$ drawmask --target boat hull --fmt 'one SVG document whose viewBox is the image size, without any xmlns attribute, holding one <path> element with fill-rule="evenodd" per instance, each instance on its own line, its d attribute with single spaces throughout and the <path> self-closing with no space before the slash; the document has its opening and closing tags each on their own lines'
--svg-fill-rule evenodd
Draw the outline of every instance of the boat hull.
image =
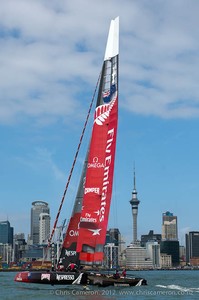
<svg viewBox="0 0 199 300">
<path fill-rule="evenodd" d="M 125 277 L 127 278 L 120 277 L 122 278 L 114 278 L 114 276 L 105 275 L 101 274 L 103 275 L 88 275 L 87 284 L 90 285 L 96 285 L 100 287 L 115 286 L 136 286 L 147 285 L 147 281 L 145 279 L 141 278 Z"/>
<path fill-rule="evenodd" d="M 73 284 L 75 280 L 79 277 L 80 273 L 76 272 L 67 272 L 49 271 L 23 271 L 25 272 L 20 272 L 16 275 L 14 280 L 17 282 L 32 283 L 44 284 L 59 285 L 66 285 Z M 83 278 L 82 280 L 82 285 L 83 283 Z"/>
<path fill-rule="evenodd" d="M 117 279 L 110 275 L 100 274 L 95 274 L 87 272 L 81 272 L 83 273 L 75 272 L 69 272 L 47 271 L 26 271 L 20 272 L 15 276 L 15 282 L 34 283 L 40 284 L 61 285 L 79 284 L 86 285 L 93 285 L 101 287 L 112 286 L 138 286 L 147 284 L 146 280 L 142 278 L 133 278 L 129 277 L 123 278 L 122 277 Z"/>
</svg>

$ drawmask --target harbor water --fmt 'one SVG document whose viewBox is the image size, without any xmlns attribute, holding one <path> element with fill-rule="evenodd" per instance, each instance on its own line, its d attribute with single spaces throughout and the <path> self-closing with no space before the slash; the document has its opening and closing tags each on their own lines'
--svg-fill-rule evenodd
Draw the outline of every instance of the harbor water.
<svg viewBox="0 0 199 300">
<path fill-rule="evenodd" d="M 172 270 L 168 271 L 162 270 L 158 271 L 154 270 L 155 271 L 136 271 L 128 272 L 129 275 L 133 275 L 136 277 L 141 277 L 146 279 L 148 284 L 147 286 L 128 287 L 111 287 L 101 288 L 90 286 L 86 287 L 74 285 L 66 286 L 56 286 L 36 284 L 31 284 L 14 282 L 15 272 L 0 272 L 0 299 L 3 300 L 26 300 L 31 299 L 38 300 L 49 299 L 47 300 L 72 299 L 82 300 L 87 299 L 97 300 L 120 299 L 148 299 L 156 299 L 160 300 L 167 299 L 199 299 L 199 286 L 198 282 L 199 270 Z"/>
</svg>

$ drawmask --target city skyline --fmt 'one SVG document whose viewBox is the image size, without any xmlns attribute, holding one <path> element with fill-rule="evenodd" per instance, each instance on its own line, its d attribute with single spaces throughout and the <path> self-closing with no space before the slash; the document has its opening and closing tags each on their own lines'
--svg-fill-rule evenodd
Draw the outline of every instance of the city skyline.
<svg viewBox="0 0 199 300">
<path fill-rule="evenodd" d="M 0 178 L 1 185 L 0 192 L 1 209 L 0 220 L 9 220 L 18 233 L 26 228 L 26 236 L 29 230 L 29 211 L 30 203 L 41 199 L 48 202 L 51 208 L 51 221 L 55 219 L 79 139 L 82 128 L 101 67 L 110 19 L 120 16 L 120 45 L 119 122 L 113 193 L 109 227 L 119 227 L 126 240 L 130 242 L 132 238 L 132 217 L 129 202 L 133 185 L 133 163 L 136 162 L 136 187 L 139 192 L 138 237 L 150 230 L 161 233 L 161 216 L 163 212 L 171 211 L 178 216 L 179 242 L 184 243 L 185 232 L 197 230 L 199 204 L 197 200 L 199 192 L 198 128 L 199 124 L 198 59 L 198 15 L 199 3 L 195 1 L 144 1 L 135 0 L 113 1 L 96 3 L 89 0 L 87 6 L 81 0 L 69 1 L 16 1 L 10 1 L 1 3 L 0 57 L 1 61 L 0 130 L 1 139 L 0 156 L 1 173 Z M 70 218 L 73 203 L 87 146 L 83 146 L 81 150 L 60 219 Z M 87 132 L 84 141 L 86 145 L 90 139 Z"/>
<path fill-rule="evenodd" d="M 178 235 L 177 217 L 172 212 L 167 211 L 162 213 L 162 223 L 160 232 L 154 232 L 154 228 L 148 228 L 148 232 L 143 232 L 140 236 L 135 235 L 135 231 L 137 231 L 137 225 L 135 229 L 134 215 L 132 213 L 132 225 L 133 223 L 131 237 L 129 240 L 126 240 L 122 232 L 121 233 L 122 239 L 126 246 L 138 242 L 142 242 L 142 236 L 147 236 L 149 231 L 149 233 L 152 236 L 162 235 L 162 240 L 179 240 Z M 14 231 L 14 226 L 12 227 L 14 232 L 12 234 L 17 235 L 24 234 L 26 240 L 32 240 L 32 236 L 31 232 L 33 231 L 32 226 L 33 212 L 34 206 L 38 205 L 39 206 L 43 205 L 45 207 L 39 209 L 36 213 L 36 219 L 39 218 L 38 223 L 40 227 L 40 220 L 39 216 L 47 216 L 49 221 L 49 227 L 50 225 L 50 208 L 48 205 L 48 203 L 41 200 L 32 202 L 32 207 L 30 211 L 30 232 L 24 231 L 19 232 Z M 184 242 L 179 244 L 182 246 L 185 246 L 186 242 L 185 238 L 188 233 L 193 231 L 194 232 L 198 232 L 198 228 L 194 230 L 190 230 L 185 233 L 184 238 Z M 137 200 L 137 191 L 135 187 L 135 172 L 134 175 L 134 188 L 132 194 Z M 107 233 L 112 229 L 116 228 L 118 231 L 120 228 L 107 226 Z M 34 230 L 38 236 L 35 241 L 38 239 L 40 239 L 39 228 L 36 228 L 39 230 Z M 0 220 L 0 223 L 9 222 L 9 220 Z M 48 235 L 49 237 L 52 230 L 52 225 L 51 223 L 50 231 Z M 166 230 L 164 227 L 166 223 Z M 131 205 L 132 201 L 129 201 Z M 133 238 L 136 236 L 136 240 Z M 58 228 L 60 228 L 59 225 L 58 223 Z M 33 242 L 34 245 L 34 241 Z"/>
<path fill-rule="evenodd" d="M 170 231 L 172 232 L 176 230 L 177 240 L 179 240 L 180 244 L 181 245 L 185 246 L 186 242 L 185 238 L 186 234 L 187 234 L 192 231 L 198 231 L 198 229 L 196 228 L 192 230 L 188 230 L 185 232 L 183 237 L 178 238 L 177 216 L 172 213 L 168 210 L 164 212 L 162 212 L 161 217 L 162 218 L 161 222 L 160 231 L 158 232 L 153 228 L 149 228 L 145 231 L 147 232 L 143 232 L 137 237 L 137 232 L 139 229 L 139 225 L 136 224 L 140 222 L 139 221 L 138 212 L 133 214 L 133 212 L 131 214 L 131 220 L 130 220 L 133 225 L 132 228 L 131 236 L 128 240 L 122 233 L 122 236 L 124 236 L 124 241 L 127 245 L 135 242 L 134 236 L 135 238 L 136 236 L 137 240 L 137 241 L 141 241 L 141 236 L 143 235 L 147 235 L 148 230 L 149 231 L 155 231 L 155 234 L 159 234 L 164 235 L 163 232 L 172 230 Z M 45 212 L 45 211 L 49 213 L 50 209 L 47 202 L 42 200 L 36 200 L 31 203 L 32 206 L 30 216 L 30 231 L 22 231 L 14 232 L 14 234 L 21 234 L 21 233 L 25 234 L 26 238 L 27 240 L 29 235 L 30 239 L 31 237 L 32 220 L 31 222 L 32 215 L 33 205 L 37 203 L 42 203 L 46 205 L 47 206 L 47 210 L 41 210 Z M 135 208 L 132 204 L 132 200 L 136 200 L 136 205 L 138 206 L 140 202 L 137 197 L 138 191 L 137 193 L 136 184 L 136 178 L 135 167 L 134 165 L 133 180 L 133 186 L 132 197 L 130 201 L 128 201 L 130 204 L 132 212 L 133 211 L 133 207 Z M 163 229 L 164 227 L 164 220 L 165 219 L 167 224 L 166 228 L 172 227 L 172 229 Z M 117 225 L 116 227 L 112 226 L 113 227 L 109 226 L 107 228 L 108 231 L 111 228 L 117 228 Z M 0 222 L 6 222 L 10 220 L 6 219 L 8 220 L 1 220 L 0 218 Z M 63 220 L 59 219 L 60 224 L 63 223 Z M 55 220 L 52 220 L 52 225 L 54 221 Z M 50 231 L 50 233 L 52 229 L 51 227 Z M 138 208 L 135 209 L 138 210 Z M 172 222 L 175 221 L 175 223 Z M 136 214 L 136 219 L 135 217 Z M 167 221 L 170 220 L 172 221 Z"/>
</svg>

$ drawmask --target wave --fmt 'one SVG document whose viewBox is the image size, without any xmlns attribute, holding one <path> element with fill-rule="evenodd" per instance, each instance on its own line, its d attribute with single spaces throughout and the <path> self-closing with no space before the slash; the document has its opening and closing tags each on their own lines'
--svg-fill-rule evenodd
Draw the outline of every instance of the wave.
<svg viewBox="0 0 199 300">
<path fill-rule="evenodd" d="M 182 292 L 195 292 L 199 293 L 199 288 L 190 287 L 188 288 L 189 287 L 184 287 L 177 285 L 166 285 L 168 286 L 162 285 L 156 285 L 156 287 L 165 288 L 165 289 L 178 290 Z"/>
</svg>

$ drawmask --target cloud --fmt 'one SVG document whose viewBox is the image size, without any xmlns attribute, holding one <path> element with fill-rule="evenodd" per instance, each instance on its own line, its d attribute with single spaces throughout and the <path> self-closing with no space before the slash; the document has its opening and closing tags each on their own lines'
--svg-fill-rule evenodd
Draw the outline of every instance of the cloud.
<svg viewBox="0 0 199 300">
<path fill-rule="evenodd" d="M 127 99 L 124 103 L 124 107 L 139 114 L 160 116 L 164 118 L 183 117 L 197 117 L 199 114 L 199 95 L 197 86 L 198 68 L 198 40 L 196 36 L 196 32 L 197 14 L 192 10 L 196 10 L 196 6 L 191 6 L 185 0 L 183 3 L 175 0 L 175 3 L 160 1 L 156 7 L 157 1 L 150 1 L 151 5 L 146 5 L 146 1 L 142 1 L 133 20 L 129 30 L 126 34 L 125 41 L 125 64 L 122 70 L 125 74 L 122 83 Z M 129 54 L 129 49 L 132 49 L 130 57 Z M 186 9 L 188 5 L 190 10 Z M 194 1 L 190 1 L 192 5 Z"/>
<path fill-rule="evenodd" d="M 36 1 L 20 1 L 17 3 L 14 1 L 9 1 L 3 4 L 1 15 L 1 25 L 3 29 L 0 34 L 0 44 L 1 80 L 0 87 L 1 91 L 0 104 L 0 122 L 13 122 L 18 115 L 32 116 L 36 118 L 41 118 L 47 115 L 56 117 L 60 117 L 75 114 L 77 105 L 76 94 L 79 94 L 84 84 L 93 76 L 92 57 L 92 52 L 90 55 L 85 51 L 79 51 L 76 47 L 76 43 L 84 37 L 78 36 L 74 38 L 74 29 L 70 30 L 73 26 L 73 22 L 68 22 L 67 13 L 57 11 L 46 2 Z"/>
<path fill-rule="evenodd" d="M 1 1 L 0 24 L 0 74 L 1 78 L 0 87 L 0 124 L 22 122 L 30 117 L 41 123 L 45 119 L 49 122 L 72 117 L 78 118 L 85 105 L 85 101 L 90 101 L 83 96 L 84 92 L 91 95 L 100 70 L 110 20 L 120 14 L 120 88 L 121 106 L 133 113 L 157 116 L 163 118 L 184 118 L 199 117 L 199 96 L 197 79 L 199 75 L 198 49 L 199 45 L 197 30 L 199 24 L 197 12 L 199 7 L 199 3 L 193 0 L 187 1 L 128 1 L 101 1 L 100 4 L 89 0 L 83 2 L 79 0 L 71 1 L 48 1 L 34 0 L 30 1 L 20 0 Z"/>
</svg>

